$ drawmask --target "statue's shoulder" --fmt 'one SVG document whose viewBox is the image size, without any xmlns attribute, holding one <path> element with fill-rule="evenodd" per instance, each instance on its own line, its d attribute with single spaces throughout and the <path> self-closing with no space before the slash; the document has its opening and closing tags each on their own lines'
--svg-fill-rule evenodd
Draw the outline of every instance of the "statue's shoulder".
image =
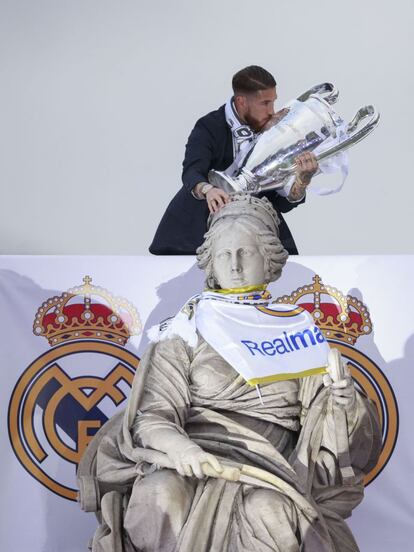
<svg viewBox="0 0 414 552">
<path fill-rule="evenodd" d="M 154 326 L 148 330 L 147 335 L 151 342 L 156 343 L 172 339 L 180 339 L 190 347 L 195 347 L 198 342 L 198 335 L 196 327 L 194 312 L 198 296 L 194 296 L 189 300 L 175 316 L 165 319 L 160 323 Z"/>
<path fill-rule="evenodd" d="M 149 339 L 152 343 L 157 343 L 161 341 L 165 340 L 169 333 L 169 330 L 171 326 L 174 316 L 172 316 L 165 319 L 159 323 L 154 325 L 147 331 L 147 335 Z"/>
</svg>

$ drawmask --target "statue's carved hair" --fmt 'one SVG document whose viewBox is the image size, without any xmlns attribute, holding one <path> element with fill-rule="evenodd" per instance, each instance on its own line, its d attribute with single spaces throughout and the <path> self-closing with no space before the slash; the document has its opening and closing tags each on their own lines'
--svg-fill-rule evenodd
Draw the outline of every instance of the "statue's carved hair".
<svg viewBox="0 0 414 552">
<path fill-rule="evenodd" d="M 288 253 L 283 247 L 276 233 L 271 231 L 268 226 L 254 215 L 250 215 L 245 212 L 237 217 L 224 217 L 219 219 L 209 230 L 205 235 L 203 244 L 197 250 L 197 256 L 198 266 L 205 271 L 206 277 L 206 287 L 210 289 L 216 289 L 220 287 L 214 275 L 212 249 L 215 238 L 223 233 L 234 232 L 236 226 L 240 226 L 246 230 L 250 230 L 255 237 L 260 251 L 264 259 L 265 283 L 277 280 L 279 277 L 288 257 Z"/>
</svg>

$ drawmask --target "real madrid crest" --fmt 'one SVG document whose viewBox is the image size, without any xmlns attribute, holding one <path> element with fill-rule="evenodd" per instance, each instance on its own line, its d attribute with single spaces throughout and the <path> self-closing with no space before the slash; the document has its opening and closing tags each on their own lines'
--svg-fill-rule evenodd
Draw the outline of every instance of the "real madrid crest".
<svg viewBox="0 0 414 552">
<path fill-rule="evenodd" d="M 385 375 L 376 363 L 354 346 L 360 336 L 367 335 L 372 332 L 372 323 L 367 306 L 356 298 L 349 295 L 345 296 L 337 289 L 328 285 L 324 285 L 319 275 L 314 275 L 312 284 L 306 284 L 293 291 L 289 296 L 285 295 L 275 300 L 276 303 L 294 304 L 306 309 L 312 316 L 326 338 L 333 346 L 339 350 L 351 369 L 351 373 L 357 385 L 376 405 L 382 430 L 382 450 L 377 464 L 365 478 L 365 486 L 373 481 L 385 467 L 393 452 L 398 437 L 398 409 L 396 399 L 391 386 Z"/>
<path fill-rule="evenodd" d="M 37 311 L 32 329 L 36 336 L 45 337 L 52 348 L 34 360 L 21 375 L 13 391 L 9 407 L 8 419 L 9 435 L 14 452 L 25 469 L 43 485 L 55 493 L 69 500 L 77 500 L 76 469 L 85 448 L 96 432 L 116 411 L 126 399 L 139 361 L 138 357 L 124 348 L 130 336 L 141 333 L 141 323 L 136 308 L 126 299 L 116 297 L 102 287 L 92 285 L 90 276 L 85 276 L 83 285 L 75 287 L 60 295 L 46 300 Z"/>
</svg>

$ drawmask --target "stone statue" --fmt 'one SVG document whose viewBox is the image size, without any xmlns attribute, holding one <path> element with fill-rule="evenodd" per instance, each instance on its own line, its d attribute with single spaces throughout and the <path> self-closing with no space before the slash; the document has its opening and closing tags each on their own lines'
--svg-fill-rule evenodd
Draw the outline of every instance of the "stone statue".
<svg viewBox="0 0 414 552">
<path fill-rule="evenodd" d="M 109 421 L 90 444 L 80 467 L 81 501 L 99 512 L 100 525 L 93 539 L 92 552 L 212 552 L 230 551 L 239 552 L 345 552 L 357 551 L 358 547 L 345 521 L 363 497 L 363 477 L 376 463 L 380 447 L 379 429 L 376 409 L 355 387 L 337 351 L 332 350 L 329 357 L 328 373 L 261 384 L 259 394 L 199 332 L 197 314 L 203 302 L 237 304 L 243 309 L 247 306 L 269 304 L 272 299 L 265 285 L 279 278 L 288 256 L 277 236 L 277 215 L 267 200 L 254 198 L 247 194 L 236 194 L 219 212 L 211 215 L 204 243 L 198 250 L 198 264 L 206 273 L 206 291 L 188 302 L 174 318 L 151 331 L 152 344 L 142 359 L 136 375 L 126 411 Z M 220 332 L 220 327 L 211 320 L 210 331 Z"/>
</svg>

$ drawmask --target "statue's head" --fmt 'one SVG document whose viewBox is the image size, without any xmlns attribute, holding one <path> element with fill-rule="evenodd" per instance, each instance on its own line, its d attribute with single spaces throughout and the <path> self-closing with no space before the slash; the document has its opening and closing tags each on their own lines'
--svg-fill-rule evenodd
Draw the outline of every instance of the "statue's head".
<svg viewBox="0 0 414 552">
<path fill-rule="evenodd" d="M 203 244 L 197 249 L 198 266 L 206 271 L 206 284 L 208 289 L 226 289 L 265 284 L 278 279 L 289 255 L 281 244 L 278 234 L 279 219 L 270 202 L 265 198 L 259 199 L 246 193 L 238 193 L 231 196 L 231 201 L 214 214 L 210 215 L 208 223 L 208 231 L 205 235 Z"/>
</svg>

